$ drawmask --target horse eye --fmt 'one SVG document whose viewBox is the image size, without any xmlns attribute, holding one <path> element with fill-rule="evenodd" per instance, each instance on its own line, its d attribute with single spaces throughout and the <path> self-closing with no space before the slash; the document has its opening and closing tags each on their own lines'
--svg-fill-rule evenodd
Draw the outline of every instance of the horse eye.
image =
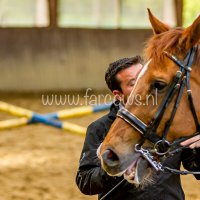
<svg viewBox="0 0 200 200">
<path fill-rule="evenodd" d="M 161 91 L 167 87 L 167 84 L 165 82 L 159 81 L 155 81 L 153 84 L 153 89 L 158 89 L 156 90 Z"/>
</svg>

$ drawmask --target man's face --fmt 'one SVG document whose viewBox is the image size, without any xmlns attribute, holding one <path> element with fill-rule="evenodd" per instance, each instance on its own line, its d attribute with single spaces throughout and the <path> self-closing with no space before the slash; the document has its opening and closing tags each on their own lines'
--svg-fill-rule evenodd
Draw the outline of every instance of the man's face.
<svg viewBox="0 0 200 200">
<path fill-rule="evenodd" d="M 142 65 L 142 64 L 137 63 L 139 64 L 133 65 L 118 72 L 116 76 L 117 79 L 120 84 L 121 90 L 123 91 L 117 91 L 119 92 L 118 94 L 122 99 L 126 104 L 126 102 L 135 84 L 137 77 L 143 66 Z M 114 92 L 113 90 L 113 94 L 116 95 Z"/>
</svg>

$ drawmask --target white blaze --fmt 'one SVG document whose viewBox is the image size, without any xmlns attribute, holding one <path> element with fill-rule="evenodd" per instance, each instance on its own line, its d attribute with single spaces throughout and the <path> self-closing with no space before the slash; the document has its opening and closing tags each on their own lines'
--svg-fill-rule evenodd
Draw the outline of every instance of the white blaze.
<svg viewBox="0 0 200 200">
<path fill-rule="evenodd" d="M 139 79 L 144 75 L 148 68 L 148 66 L 151 61 L 151 58 L 143 67 L 139 74 L 137 78 L 134 86 L 129 97 L 133 95 L 132 94 L 137 84 Z M 127 103 L 129 102 L 128 100 Z"/>
<path fill-rule="evenodd" d="M 144 75 L 148 68 L 148 66 L 151 61 L 151 58 L 144 66 L 138 76 L 135 84 L 133 89 L 133 91 L 136 86 L 139 79 Z"/>
</svg>

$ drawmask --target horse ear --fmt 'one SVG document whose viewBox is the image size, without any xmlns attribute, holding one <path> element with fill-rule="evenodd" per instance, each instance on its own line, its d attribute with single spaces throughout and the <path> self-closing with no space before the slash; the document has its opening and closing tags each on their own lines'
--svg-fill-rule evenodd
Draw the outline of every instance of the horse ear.
<svg viewBox="0 0 200 200">
<path fill-rule="evenodd" d="M 193 23 L 192 25 L 185 29 L 179 41 L 179 45 L 183 47 L 187 50 L 189 49 L 196 44 L 197 44 L 200 39 L 200 14 Z"/>
<path fill-rule="evenodd" d="M 150 21 L 153 29 L 154 34 L 159 34 L 167 31 L 171 28 L 156 18 L 151 12 L 149 8 L 146 10 L 148 10 L 149 18 Z"/>
</svg>

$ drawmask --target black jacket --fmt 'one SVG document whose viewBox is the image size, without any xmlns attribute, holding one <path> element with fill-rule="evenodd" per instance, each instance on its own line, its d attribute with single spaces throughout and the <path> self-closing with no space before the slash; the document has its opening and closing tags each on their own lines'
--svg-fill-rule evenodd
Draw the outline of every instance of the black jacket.
<svg viewBox="0 0 200 200">
<path fill-rule="evenodd" d="M 123 179 L 123 177 L 112 177 L 107 175 L 105 171 L 101 168 L 101 164 L 96 154 L 97 149 L 104 139 L 109 130 L 110 127 L 114 120 L 115 120 L 118 107 L 113 104 L 111 108 L 109 113 L 91 124 L 88 128 L 83 148 L 81 155 L 79 168 L 77 173 L 76 180 L 77 185 L 83 194 L 90 195 L 98 194 L 99 199 L 103 196 L 114 187 L 117 183 Z M 155 177 L 154 184 L 153 184 L 142 189 L 137 188 L 131 184 L 126 181 L 118 188 L 107 197 L 104 199 L 109 200 L 150 200 L 181 200 L 185 199 L 183 190 L 182 189 L 180 181 L 180 176 L 165 172 L 166 173 L 158 172 Z M 167 166 L 172 168 L 179 169 L 182 160 L 184 167 L 190 170 L 200 170 L 200 152 L 196 155 L 190 150 L 186 150 L 188 151 L 181 155 L 180 153 L 166 160 Z M 198 154 L 199 157 L 197 165 L 192 165 Z"/>
</svg>

